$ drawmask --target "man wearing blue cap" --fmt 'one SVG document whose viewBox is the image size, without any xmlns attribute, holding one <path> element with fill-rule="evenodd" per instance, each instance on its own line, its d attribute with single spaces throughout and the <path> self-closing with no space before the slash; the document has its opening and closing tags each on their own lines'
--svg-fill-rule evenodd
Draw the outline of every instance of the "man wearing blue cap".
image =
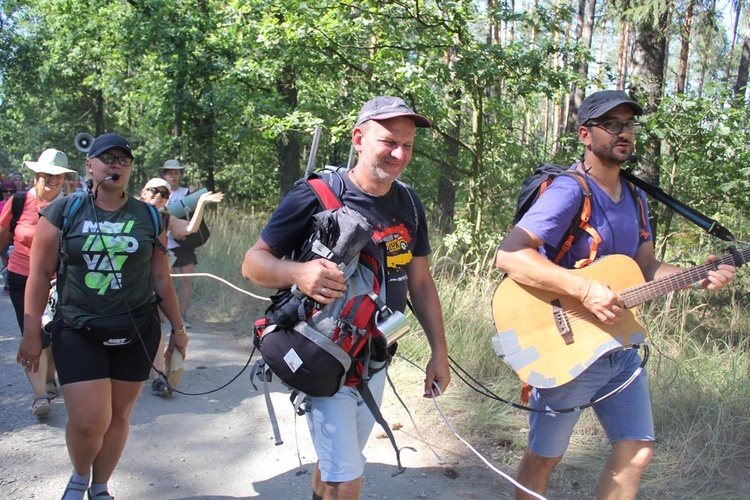
<svg viewBox="0 0 750 500">
<path fill-rule="evenodd" d="M 431 127 L 430 120 L 414 112 L 400 97 L 380 96 L 369 101 L 362 107 L 352 133 L 352 143 L 358 154 L 358 164 L 341 176 L 344 187 L 341 202 L 364 216 L 375 229 L 373 238 L 387 258 L 385 284 L 387 305 L 394 311 L 405 311 L 407 293 L 432 350 L 432 356 L 427 365 L 424 389 L 425 397 L 445 391 L 450 380 L 442 316 L 438 295 L 428 264 L 430 250 L 425 213 L 413 189 L 397 180 L 410 161 L 417 127 Z M 246 253 L 242 268 L 245 276 L 261 286 L 276 289 L 289 288 L 296 284 L 300 291 L 320 304 L 330 304 L 342 296 L 346 288 L 342 270 L 332 261 L 321 259 L 302 262 L 281 258 L 291 255 L 301 247 L 312 231 L 313 214 L 322 210 L 308 183 L 300 183 L 285 197 L 256 242 Z M 359 499 L 365 458 L 362 453 L 374 424 L 374 418 L 354 385 L 346 385 L 332 396 L 311 398 L 307 419 L 318 460 L 313 475 L 313 499 Z M 382 397 L 386 372 L 382 370 L 372 375 L 367 385 L 379 407 Z"/>
<path fill-rule="evenodd" d="M 643 222 L 639 222 L 640 214 L 637 200 L 619 174 L 621 166 L 633 155 L 637 130 L 642 126 L 634 118 L 643 114 L 643 108 L 622 91 L 608 90 L 594 93 L 585 99 L 578 112 L 579 137 L 584 147 L 583 156 L 571 168 L 585 177 L 591 189 L 592 205 L 589 223 L 599 235 L 597 257 L 621 253 L 635 260 L 647 281 L 676 272 L 679 268 L 656 260 L 647 211 Z M 590 254 L 592 235 L 584 233 L 575 241 L 558 266 L 548 259 L 562 241 L 578 212 L 582 197 L 580 184 L 570 176 L 558 176 L 509 234 L 497 252 L 495 265 L 519 283 L 543 290 L 574 297 L 602 323 L 610 325 L 622 319 L 626 309 L 622 298 L 604 283 L 569 271 L 580 260 L 585 260 Z M 642 363 L 638 350 L 628 349 L 604 354 L 569 383 L 550 388 L 533 388 L 529 405 L 540 412 L 530 412 L 529 444 L 517 472 L 519 482 L 529 489 L 544 494 L 552 470 L 562 459 L 581 412 L 543 413 L 550 408 L 558 410 L 579 407 L 614 391 L 632 376 Z M 601 475 L 596 494 L 597 498 L 636 498 L 642 473 L 652 458 L 655 435 L 646 372 L 642 371 L 635 380 L 611 398 L 597 404 L 593 408 L 612 445 L 612 450 Z M 696 287 L 717 291 L 734 277 L 734 267 L 722 264 L 705 279 L 695 283 Z M 516 498 L 533 498 L 519 489 Z M 645 207 L 645 195 L 637 189 L 636 193 Z"/>
</svg>

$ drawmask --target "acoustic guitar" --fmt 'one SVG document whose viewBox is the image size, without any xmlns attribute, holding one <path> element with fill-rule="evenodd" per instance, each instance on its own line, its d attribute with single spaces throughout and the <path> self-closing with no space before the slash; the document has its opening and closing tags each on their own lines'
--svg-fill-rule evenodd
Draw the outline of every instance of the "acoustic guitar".
<svg viewBox="0 0 750 500">
<path fill-rule="evenodd" d="M 638 264 L 632 259 L 623 255 L 613 255 L 605 257 L 584 268 L 571 271 L 609 285 L 624 301 L 626 308 L 623 319 L 612 325 L 602 323 L 574 297 L 561 295 L 520 284 L 510 278 L 504 279 L 495 290 L 491 304 L 496 334 L 492 339 L 493 347 L 500 358 L 507 363 L 523 382 L 539 388 L 557 387 L 571 381 L 602 356 L 612 351 L 646 342 L 646 331 L 636 318 L 637 306 L 649 300 L 705 279 L 715 266 L 722 263 L 739 267 L 750 258 L 750 247 L 730 254 L 714 262 L 686 269 L 646 283 Z"/>
</svg>

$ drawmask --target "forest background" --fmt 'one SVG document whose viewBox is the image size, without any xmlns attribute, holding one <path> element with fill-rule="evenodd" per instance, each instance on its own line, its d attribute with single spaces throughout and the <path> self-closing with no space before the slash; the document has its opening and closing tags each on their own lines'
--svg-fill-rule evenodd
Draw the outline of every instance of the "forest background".
<svg viewBox="0 0 750 500">
<path fill-rule="evenodd" d="M 412 162 L 403 177 L 420 195 L 430 217 L 436 251 L 433 258 L 454 358 L 506 395 L 516 393 L 517 383 L 489 349 L 489 298 L 498 279 L 489 259 L 510 225 L 520 182 L 541 162 L 573 163 L 581 153 L 575 133 L 577 110 L 585 95 L 600 89 L 624 88 L 648 110 L 639 139 L 637 174 L 728 227 L 741 242 L 747 231 L 750 113 L 746 96 L 750 58 L 750 27 L 745 0 L 414 1 L 184 0 L 26 0 L 1 0 L 0 5 L 0 171 L 15 172 L 49 146 L 66 151 L 73 167 L 82 172 L 85 155 L 73 146 L 76 134 L 118 132 L 131 140 L 136 158 L 130 187 L 134 195 L 168 158 L 186 164 L 188 181 L 227 193 L 224 203 L 210 215 L 216 228 L 202 267 L 242 285 L 238 261 L 281 196 L 304 174 L 314 128 L 324 128 L 315 166 L 350 162 L 350 132 L 360 105 L 377 94 L 398 95 L 435 123 L 432 129 L 419 132 Z M 647 497 L 678 495 L 724 498 L 747 495 L 747 485 L 721 479 L 747 477 L 750 449 L 748 341 L 747 280 L 741 273 L 736 285 L 718 294 L 670 294 L 649 304 L 642 311 L 664 362 L 650 368 L 660 442 L 653 471 L 646 479 Z M 708 252 L 725 253 L 723 245 L 656 204 L 651 205 L 659 257 L 684 266 L 703 262 Z M 462 425 L 502 451 L 501 459 L 512 465 L 524 447 L 523 416 L 510 416 L 501 403 L 479 398 Z M 590 443 L 581 437 L 596 435 L 595 427 L 585 421 L 573 447 L 579 455 L 568 485 L 589 473 L 582 455 L 601 456 L 601 440 Z M 197 293 L 222 303 L 217 312 L 242 315 L 248 308 L 199 286 Z M 403 351 L 419 357 L 425 349 L 406 341 Z M 456 409 L 474 396 L 456 390 Z"/>
</svg>

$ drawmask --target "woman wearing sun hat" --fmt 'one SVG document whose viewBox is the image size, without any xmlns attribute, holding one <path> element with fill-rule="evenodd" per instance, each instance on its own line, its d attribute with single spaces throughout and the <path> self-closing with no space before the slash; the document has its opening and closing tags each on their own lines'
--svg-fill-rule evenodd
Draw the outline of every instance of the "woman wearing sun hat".
<svg viewBox="0 0 750 500">
<path fill-rule="evenodd" d="M 15 310 L 18 324 L 23 335 L 24 327 L 24 297 L 27 281 L 30 271 L 30 251 L 39 218 L 39 211 L 61 195 L 61 191 L 66 173 L 73 172 L 68 166 L 68 158 L 64 153 L 55 149 L 46 149 L 39 157 L 38 161 L 24 161 L 24 166 L 35 173 L 34 187 L 25 193 L 25 199 L 22 213 L 12 234 L 10 230 L 12 215 L 12 202 L 8 200 L 0 214 L 0 249 L 5 250 L 12 241 L 14 246 L 8 262 L 7 277 L 10 298 Z M 52 360 L 49 336 L 41 333 L 41 327 L 38 334 L 41 338 L 43 350 L 39 360 L 39 369 L 35 372 L 25 370 L 34 392 L 34 398 L 31 408 L 33 416 L 42 417 L 48 415 L 51 410 L 50 400 L 57 396 L 57 385 L 55 381 L 55 367 Z"/>
</svg>

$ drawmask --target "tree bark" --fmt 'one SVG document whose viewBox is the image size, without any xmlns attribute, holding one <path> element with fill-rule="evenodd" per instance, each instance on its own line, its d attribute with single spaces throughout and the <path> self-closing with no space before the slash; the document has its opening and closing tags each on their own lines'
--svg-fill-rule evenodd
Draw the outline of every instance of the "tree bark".
<svg viewBox="0 0 750 500">
<path fill-rule="evenodd" d="M 681 32 L 681 48 L 679 57 L 676 90 L 677 94 L 684 94 L 686 86 L 686 80 L 690 45 L 691 29 L 695 0 L 689 0 L 685 10 L 684 23 Z"/>
<path fill-rule="evenodd" d="M 588 54 L 591 48 L 593 35 L 593 27 L 595 14 L 596 0 L 579 0 L 578 25 L 576 29 L 576 38 L 582 42 L 586 50 L 581 54 L 576 62 L 577 72 L 579 76 L 579 81 L 584 82 L 588 81 Z M 578 129 L 578 110 L 584 98 L 586 89 L 585 85 L 578 85 L 574 84 L 568 100 L 568 107 L 566 132 L 573 133 Z"/>
<path fill-rule="evenodd" d="M 460 138 L 462 113 L 461 104 L 461 90 L 451 86 L 446 93 L 449 100 L 446 107 L 450 110 L 448 122 L 453 124 L 444 136 L 444 146 L 445 156 L 440 160 L 439 165 L 440 176 L 438 182 L 438 200 L 437 211 L 439 228 L 442 234 L 448 234 L 454 230 L 453 221 L 455 213 L 455 202 L 456 192 L 454 180 L 456 168 L 459 164 L 459 142 L 456 138 Z M 451 50 L 446 52 L 445 56 L 447 65 L 452 74 L 454 65 L 457 45 Z"/>
<path fill-rule="evenodd" d="M 298 131 L 288 130 L 276 139 L 276 146 L 279 169 L 278 179 L 279 183 L 279 201 L 292 189 L 294 182 L 300 178 L 300 167 L 301 149 Z M 288 111 L 296 109 L 298 104 L 298 95 L 296 83 L 296 75 L 293 68 L 287 65 L 277 80 L 276 87 Z"/>
<path fill-rule="evenodd" d="M 742 52 L 739 65 L 737 78 L 734 89 L 734 97 L 736 105 L 741 105 L 744 103 L 748 81 L 748 75 L 750 67 L 750 23 L 746 28 L 743 40 Z"/>
<path fill-rule="evenodd" d="M 668 29 L 669 11 L 659 12 L 655 25 L 650 20 L 642 22 L 636 27 L 636 36 L 632 62 L 633 66 L 633 87 L 635 99 L 642 105 L 647 113 L 652 113 L 658 108 L 663 96 L 665 66 L 667 54 L 667 41 L 666 34 Z M 651 136 L 645 141 L 644 150 L 639 166 L 640 173 L 645 180 L 654 185 L 658 186 L 660 176 L 658 160 L 661 153 L 661 144 L 656 136 Z M 658 223 L 657 210 L 650 210 L 652 232 L 656 241 Z"/>
</svg>

